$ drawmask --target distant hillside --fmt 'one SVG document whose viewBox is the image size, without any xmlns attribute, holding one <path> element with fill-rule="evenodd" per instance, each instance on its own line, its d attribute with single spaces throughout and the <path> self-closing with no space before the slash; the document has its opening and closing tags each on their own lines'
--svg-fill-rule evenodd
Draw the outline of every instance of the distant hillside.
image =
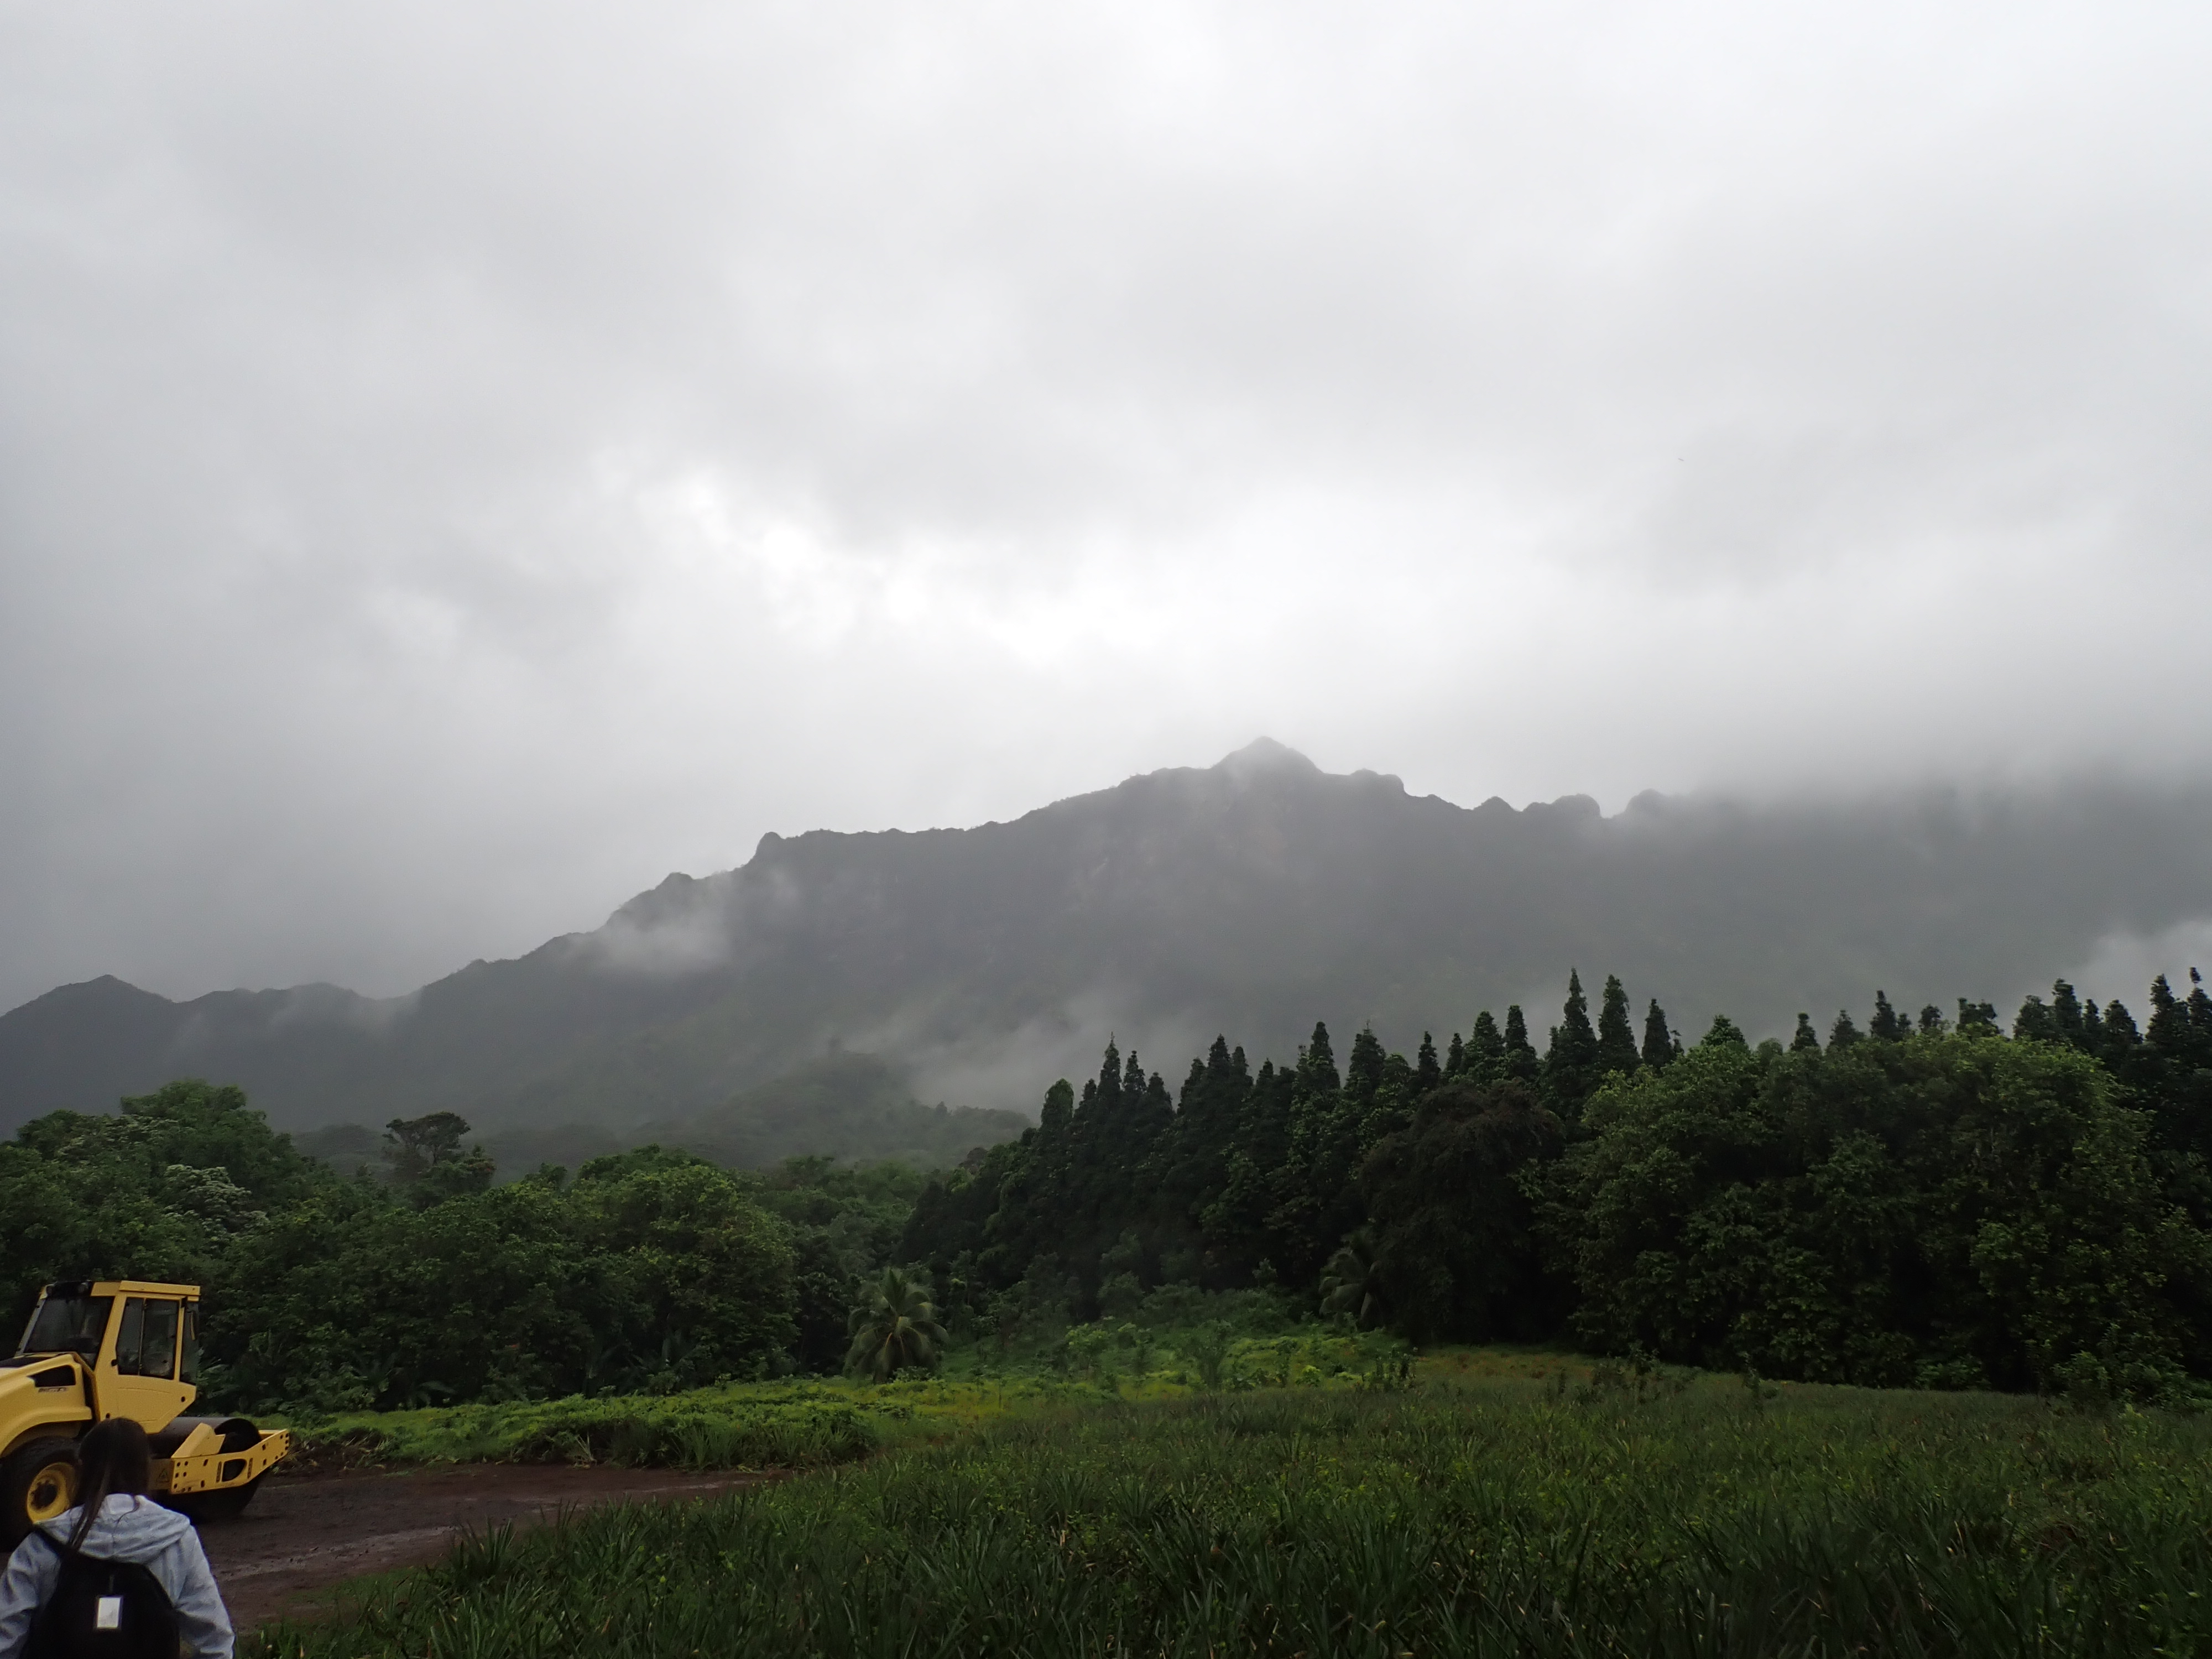
<svg viewBox="0 0 2212 1659">
<path fill-rule="evenodd" d="M 286 1127 L 458 1109 L 489 1132 L 580 1123 L 624 1137 L 647 1122 L 694 1119 L 842 1045 L 907 1067 L 924 1098 L 1032 1109 L 1044 1081 L 1089 1071 L 1109 1033 L 1170 1072 L 1221 1030 L 1259 1052 L 1288 1054 L 1315 1019 L 1374 1024 L 1394 1048 L 1467 1025 L 1475 1008 L 1523 1001 L 1541 1033 L 1571 964 L 1659 998 L 1686 1030 L 1725 1009 L 1756 1035 L 1787 1030 L 1796 1010 L 1865 1009 L 1876 985 L 1910 1006 L 1966 995 L 2004 1001 L 2087 961 L 2102 937 L 2212 915 L 2212 799 L 2203 792 L 2089 787 L 2063 793 L 1906 794 L 1849 805 L 1642 797 L 1610 819 L 1581 796 L 1517 811 L 1498 799 L 1465 809 L 1369 772 L 1335 776 L 1264 740 L 1211 768 L 1165 770 L 974 830 L 765 836 L 748 865 L 702 878 L 674 874 L 588 933 L 558 938 L 518 960 L 475 963 L 407 997 L 379 1002 L 330 987 L 217 994 L 179 1005 L 108 979 L 63 988 L 0 1018 L 0 1128 L 58 1105 L 98 1108 L 183 1073 L 238 1081 Z M 2131 984 L 2083 987 L 2094 995 L 2141 997 Z M 732 1121 L 732 1146 L 769 1132 Z"/>
<path fill-rule="evenodd" d="M 505 1174 L 552 1161 L 573 1168 L 586 1157 L 653 1142 L 690 1151 L 731 1168 L 768 1169 L 792 1157 L 816 1156 L 854 1162 L 896 1160 L 922 1169 L 950 1168 L 974 1150 L 1017 1138 L 1032 1120 L 1012 1110 L 922 1104 L 914 1098 L 905 1073 L 871 1054 L 838 1052 L 802 1066 L 789 1073 L 738 1093 L 725 1104 L 690 1117 L 649 1121 L 622 1133 L 582 1126 L 559 1128 L 511 1127 L 495 1131 L 486 1142 Z"/>
<path fill-rule="evenodd" d="M 691 1117 L 647 1121 L 621 1128 L 586 1123 L 495 1127 L 481 1138 L 506 1179 L 550 1163 L 574 1170 L 590 1158 L 651 1143 L 694 1152 L 728 1168 L 768 1169 L 793 1157 L 812 1156 L 865 1164 L 894 1159 L 921 1170 L 950 1168 L 975 1150 L 1017 1138 L 1031 1120 L 1014 1111 L 923 1104 L 914 1099 L 905 1073 L 872 1055 L 839 1051 L 739 1094 L 723 1105 Z M 347 1170 L 380 1161 L 380 1130 L 349 1123 L 306 1132 L 297 1137 L 302 1150 Z"/>
</svg>

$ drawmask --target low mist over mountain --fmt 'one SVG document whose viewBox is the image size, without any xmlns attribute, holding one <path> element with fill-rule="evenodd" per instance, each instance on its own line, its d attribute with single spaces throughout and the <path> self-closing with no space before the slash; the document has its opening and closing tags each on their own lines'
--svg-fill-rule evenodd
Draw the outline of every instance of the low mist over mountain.
<svg viewBox="0 0 2212 1659">
<path fill-rule="evenodd" d="M 1476 1008 L 1523 1002 L 1539 1034 L 1554 1015 L 1569 969 L 1621 975 L 1636 1001 L 1656 995 L 1686 1031 L 1725 1010 L 1756 1036 L 1785 1030 L 1798 1010 L 1864 1009 L 1880 985 L 1901 1006 L 1984 997 L 2003 1006 L 2060 973 L 2083 974 L 2212 913 L 2212 796 L 2125 786 L 1765 805 L 1644 795 L 1610 818 L 1583 796 L 1516 809 L 1409 796 L 1393 776 L 1329 774 L 1265 739 L 1207 769 L 1164 770 L 977 829 L 765 837 L 745 866 L 700 878 L 672 874 L 589 933 L 557 938 L 516 961 L 477 962 L 404 998 L 375 1001 L 331 986 L 221 993 L 178 1004 L 109 978 L 61 988 L 0 1018 L 0 1126 L 62 1106 L 96 1110 L 183 1073 L 241 1083 L 279 1126 L 301 1127 L 456 1109 L 493 1133 L 693 1119 L 837 1049 L 884 1057 L 927 1101 L 1029 1109 L 1054 1076 L 1090 1070 L 1109 1032 L 1171 1074 L 1218 1030 L 1258 1053 L 1288 1056 L 1315 1020 L 1374 1025 L 1391 1048 L 1466 1026 Z M 2139 1001 L 2142 984 L 2085 982 L 2084 993 Z"/>
<path fill-rule="evenodd" d="M 623 1125 L 509 1126 L 486 1137 L 486 1146 L 502 1175 L 519 1174 L 548 1163 L 574 1169 L 589 1158 L 648 1142 L 688 1151 L 728 1167 L 766 1169 L 798 1156 L 870 1163 L 891 1158 L 919 1170 L 949 1168 L 975 1148 L 1017 1138 L 1032 1118 L 1006 1109 L 918 1103 L 902 1070 L 874 1056 L 836 1051 L 734 1095 L 728 1102 L 692 1116 Z"/>
</svg>

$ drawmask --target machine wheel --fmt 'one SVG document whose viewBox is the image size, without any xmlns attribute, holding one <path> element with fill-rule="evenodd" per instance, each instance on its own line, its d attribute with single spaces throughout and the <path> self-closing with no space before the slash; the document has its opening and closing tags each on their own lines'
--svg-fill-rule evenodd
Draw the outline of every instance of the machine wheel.
<svg viewBox="0 0 2212 1659">
<path fill-rule="evenodd" d="M 76 1503 L 78 1476 L 76 1446 L 73 1441 L 58 1437 L 36 1440 L 17 1450 L 0 1466 L 0 1546 L 10 1551 L 22 1540 L 33 1525 L 52 1522 Z"/>
<path fill-rule="evenodd" d="M 234 1519 L 245 1510 L 266 1474 L 235 1486 L 219 1488 L 173 1498 L 167 1504 L 196 1521 Z"/>
<path fill-rule="evenodd" d="M 169 1505 L 196 1521 L 236 1518 L 247 1506 L 266 1473 L 245 1483 L 186 1495 L 171 1500 Z M 228 1418 L 216 1425 L 223 1453 L 248 1450 L 258 1443 L 262 1436 L 256 1425 L 241 1418 Z"/>
</svg>

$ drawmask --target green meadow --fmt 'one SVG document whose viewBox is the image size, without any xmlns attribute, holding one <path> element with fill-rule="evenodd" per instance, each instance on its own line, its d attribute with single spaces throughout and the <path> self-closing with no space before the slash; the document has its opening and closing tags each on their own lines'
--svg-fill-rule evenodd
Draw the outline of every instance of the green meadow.
<svg viewBox="0 0 2212 1659">
<path fill-rule="evenodd" d="M 1987 1655 L 2212 1653 L 2212 1419 L 2159 1410 L 2079 1411 L 2027 1396 L 1784 1385 L 1498 1351 L 1446 1351 L 1410 1366 L 1328 1364 L 1242 1344 L 1247 1372 L 1203 1388 L 1172 1363 L 1145 1376 L 823 1385 L 809 1401 L 772 1399 L 774 1386 L 720 1391 L 724 1407 L 848 1409 L 876 1450 L 707 1502 L 596 1510 L 541 1529 L 473 1538 L 438 1566 L 364 1583 L 325 1622 L 266 1630 L 257 1651 L 273 1656 L 806 1655 Z M 664 1405 L 711 1413 L 715 1401 L 681 1395 Z"/>
<path fill-rule="evenodd" d="M 614 1395 L 354 1413 L 289 1420 L 305 1462 L 319 1466 L 425 1465 L 477 1462 L 596 1463 L 693 1469 L 809 1468 L 1006 1419 L 1182 1396 L 1209 1387 L 1239 1392 L 1276 1387 L 1380 1387 L 1400 1377 L 1413 1362 L 1407 1346 L 1380 1334 L 1342 1334 L 1310 1328 L 1268 1336 L 1230 1336 L 1225 1328 L 1152 1331 L 1128 1323 L 1079 1328 L 1051 1346 L 1051 1364 L 1030 1351 L 995 1366 L 975 1349 L 956 1352 L 939 1371 L 878 1385 L 850 1377 L 801 1378 L 771 1383 L 726 1383 L 663 1395 Z"/>
</svg>

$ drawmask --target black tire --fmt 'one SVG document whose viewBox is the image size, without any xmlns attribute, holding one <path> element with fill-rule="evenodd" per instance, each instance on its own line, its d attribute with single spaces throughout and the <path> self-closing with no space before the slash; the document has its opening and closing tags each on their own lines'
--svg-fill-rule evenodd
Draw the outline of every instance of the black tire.
<svg viewBox="0 0 2212 1659">
<path fill-rule="evenodd" d="M 76 1446 L 70 1439 L 55 1437 L 39 1439 L 19 1449 L 0 1465 L 0 1547 L 11 1552 L 27 1534 L 34 1522 L 52 1521 L 76 1503 Z"/>
<path fill-rule="evenodd" d="M 265 1472 L 244 1484 L 174 1498 L 167 1504 L 196 1522 L 236 1519 L 246 1510 L 265 1475 Z"/>
</svg>

